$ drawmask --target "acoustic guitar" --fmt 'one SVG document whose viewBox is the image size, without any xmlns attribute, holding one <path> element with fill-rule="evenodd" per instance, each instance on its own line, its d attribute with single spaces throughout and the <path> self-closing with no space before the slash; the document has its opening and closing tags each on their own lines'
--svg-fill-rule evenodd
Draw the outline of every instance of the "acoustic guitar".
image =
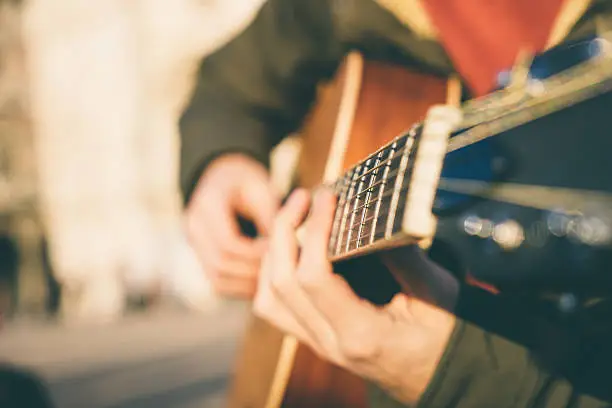
<svg viewBox="0 0 612 408">
<path fill-rule="evenodd" d="M 486 96 L 466 102 L 459 109 L 460 89 L 458 82 L 377 62 L 365 61 L 360 54 L 350 54 L 332 83 L 322 87 L 317 104 L 303 130 L 303 148 L 298 170 L 298 184 L 309 188 L 325 182 L 337 191 L 338 201 L 328 256 L 341 269 L 358 270 L 362 272 L 344 275 L 359 294 L 375 302 L 387 302 L 399 288 L 380 268 L 365 266 L 387 249 L 406 245 L 427 243 L 431 256 L 462 278 L 467 270 L 473 279 L 502 287 L 520 286 L 530 291 L 570 292 L 574 296 L 593 296 L 612 288 L 610 274 L 602 273 L 612 260 L 612 136 L 609 117 L 612 110 L 612 43 L 603 35 L 557 47 L 527 59 L 499 75 L 499 89 Z M 367 407 L 365 383 L 359 378 L 318 358 L 308 349 L 253 316 L 249 324 L 228 401 L 229 408 L 330 408 Z"/>
</svg>

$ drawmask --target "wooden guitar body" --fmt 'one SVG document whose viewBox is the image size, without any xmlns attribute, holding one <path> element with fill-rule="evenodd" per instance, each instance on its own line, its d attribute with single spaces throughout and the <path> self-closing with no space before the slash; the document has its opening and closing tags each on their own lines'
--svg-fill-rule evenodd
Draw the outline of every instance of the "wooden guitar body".
<svg viewBox="0 0 612 408">
<path fill-rule="evenodd" d="M 423 118 L 428 108 L 435 103 L 443 103 L 447 97 L 447 79 L 410 71 L 404 68 L 366 61 L 358 54 L 350 54 L 334 80 L 321 88 L 317 102 L 301 133 L 303 142 L 298 171 L 298 185 L 311 188 L 326 180 L 332 180 Z M 259 319 L 252 316 L 238 361 L 236 376 L 229 397 L 228 408 L 363 408 L 367 406 L 365 385 L 362 380 L 341 369 L 319 359 L 305 346 L 287 347 L 281 356 L 284 335 Z"/>
</svg>

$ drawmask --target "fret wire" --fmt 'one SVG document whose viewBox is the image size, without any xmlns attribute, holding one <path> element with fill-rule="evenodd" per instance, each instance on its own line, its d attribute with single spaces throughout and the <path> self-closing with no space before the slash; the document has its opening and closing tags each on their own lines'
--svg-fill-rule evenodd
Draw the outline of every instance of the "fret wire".
<svg viewBox="0 0 612 408">
<path fill-rule="evenodd" d="M 386 226 L 384 222 L 378 222 L 376 228 L 372 228 L 372 223 L 368 224 L 367 226 L 363 228 L 362 235 L 364 237 L 367 235 L 372 233 L 372 230 L 374 230 L 376 235 L 383 233 L 383 235 L 377 238 L 384 238 L 384 234 L 386 229 Z M 357 223 L 351 227 L 355 231 L 360 227 Z M 385 214 L 379 214 L 376 218 L 382 220 Z M 371 220 L 374 220 L 374 216 L 368 218 Z M 354 239 L 354 234 L 353 235 L 353 241 Z"/>
<path fill-rule="evenodd" d="M 368 232 L 362 235 L 358 235 L 353 238 L 349 241 L 349 244 L 357 243 L 362 239 L 368 237 L 370 234 L 370 232 Z M 361 248 L 357 246 L 353 249 L 356 249 Z"/>
<path fill-rule="evenodd" d="M 335 193 L 339 196 L 336 207 L 333 224 L 332 225 L 332 235 L 330 239 L 329 249 L 330 255 L 332 255 L 338 239 L 338 235 L 339 231 L 344 208 L 344 203 L 346 200 L 345 190 L 347 189 L 346 177 L 343 177 L 336 182 L 336 184 L 340 188 L 334 188 Z"/>
<path fill-rule="evenodd" d="M 397 156 L 399 157 L 393 157 L 385 160 L 383 164 L 379 164 L 378 168 L 382 167 L 385 164 L 391 164 L 391 161 L 395 159 L 401 159 L 401 157 Z M 348 198 L 350 199 L 352 199 L 357 195 L 362 194 L 366 191 L 360 191 L 356 193 L 352 196 Z M 394 153 L 401 153 L 405 151 L 405 147 L 403 147 L 399 149 Z M 370 173 L 369 171 L 368 174 Z"/>
<path fill-rule="evenodd" d="M 365 176 L 366 176 L 382 167 L 394 158 L 390 157 L 380 162 L 379 161 L 377 165 L 371 168 L 366 172 L 362 175 Z M 381 150 L 379 154 L 382 153 L 384 153 L 384 149 L 382 150 Z M 374 157 L 370 158 L 365 161 L 370 160 Z M 400 151 L 404 149 L 405 148 L 401 148 Z M 393 143 L 396 144 L 397 142 Z"/>
<path fill-rule="evenodd" d="M 387 197 L 397 192 L 394 190 L 389 190 L 384 193 L 384 196 Z M 347 229 L 353 229 L 353 230 L 359 227 L 359 223 L 355 223 L 355 224 L 347 226 Z M 400 194 L 402 194 L 408 191 L 410 187 L 406 186 L 408 187 L 404 187 L 399 190 Z M 382 213 L 384 214 L 378 214 L 378 220 L 380 221 L 381 218 L 389 214 Z"/>
<path fill-rule="evenodd" d="M 364 160 L 350 169 L 345 174 L 341 179 L 346 179 L 349 175 L 353 175 L 357 168 L 362 165 L 368 160 L 374 157 L 376 155 L 372 155 L 372 156 Z M 363 174 L 364 176 L 385 165 L 391 163 L 389 162 L 393 160 L 400 157 L 390 157 L 379 163 L 379 164 L 376 168 L 372 168 Z M 397 145 L 398 141 L 404 138 L 409 138 L 405 134 L 398 137 L 387 145 L 380 149 L 375 153 L 377 154 L 387 148 L 389 148 L 393 145 Z M 406 148 L 405 145 L 400 148 L 395 150 L 395 154 L 404 152 Z M 364 193 L 362 191 L 358 193 Z M 352 200 L 353 196 L 350 197 Z"/>
<path fill-rule="evenodd" d="M 398 172 L 399 171 L 395 170 L 388 173 L 387 177 L 392 176 L 394 176 L 398 174 Z M 354 210 L 357 211 L 362 209 L 363 205 L 366 205 L 366 203 L 365 203 L 363 204 L 362 204 Z M 371 203 L 373 201 L 368 201 L 367 204 Z M 378 194 L 375 198 L 374 196 L 375 199 L 378 198 Z M 387 178 L 386 182 L 389 181 Z M 378 184 L 381 185 L 382 185 L 382 183 Z M 372 187 L 376 187 L 378 186 L 374 186 Z"/>
<path fill-rule="evenodd" d="M 347 226 L 355 223 L 355 205 L 350 204 L 360 204 L 360 195 L 369 191 L 373 193 L 373 190 L 362 190 L 357 182 L 357 178 L 371 173 L 384 166 L 387 173 L 387 183 L 391 177 L 398 173 L 396 170 L 389 170 L 393 167 L 393 160 L 399 158 L 398 153 L 403 152 L 408 148 L 401 142 L 408 139 L 409 133 L 403 133 L 388 144 L 382 147 L 376 152 L 369 156 L 370 159 L 393 146 L 393 155 L 383 161 L 379 161 L 378 165 L 359 174 L 363 169 L 363 164 L 367 159 L 356 165 L 346 172 L 342 178 L 344 185 L 348 184 L 348 188 L 345 188 L 342 192 L 342 197 L 345 197 L 342 215 L 340 218 L 340 224 L 337 228 L 333 241 L 335 248 L 332 252 L 336 255 L 340 255 L 348 240 L 348 234 L 352 232 L 347 230 Z M 387 194 L 381 196 L 377 195 L 375 198 L 382 200 Z M 371 198 L 365 202 L 369 202 L 374 195 L 370 194 Z M 356 189 L 359 193 L 355 194 Z M 349 210 L 353 207 L 353 211 Z"/>
<path fill-rule="evenodd" d="M 360 228 L 358 232 L 358 236 L 360 236 L 367 216 L 367 212 L 369 207 L 367 204 L 371 196 L 372 192 L 372 186 L 375 181 L 376 177 L 378 173 L 378 169 L 377 169 L 366 177 L 369 177 L 368 187 L 367 192 L 364 198 L 365 205 L 363 206 L 361 218 Z M 382 150 L 377 157 L 373 167 L 377 166 L 380 160 L 380 157 L 383 152 Z M 356 247 L 359 248 L 360 246 L 360 242 L 358 239 Z"/>
<path fill-rule="evenodd" d="M 335 237 L 332 249 L 332 254 L 335 254 L 341 244 L 343 236 L 346 226 L 346 215 L 347 195 L 349 194 L 349 190 L 351 186 L 351 181 L 353 177 L 354 171 L 350 169 L 341 179 L 341 183 L 342 185 L 340 201 L 342 202 L 337 205 L 337 210 L 339 214 L 339 224 L 337 228 L 338 230 Z"/>
<path fill-rule="evenodd" d="M 390 211 L 389 212 L 385 230 L 385 235 L 388 239 L 392 234 L 396 215 L 400 191 L 401 190 L 404 177 L 408 164 L 409 157 L 415 138 L 416 129 L 414 126 L 410 131 L 406 141 L 406 145 L 402 153 L 398 173 L 393 190 L 394 192 L 391 201 Z"/>
<path fill-rule="evenodd" d="M 344 234 L 347 221 L 347 218 L 350 205 L 350 200 L 347 198 L 344 204 L 343 215 L 341 221 L 340 231 L 337 239 L 335 252 L 338 256 L 341 252 L 341 246 L 342 248 Z M 347 197 L 352 194 L 352 192 L 355 187 L 355 177 L 358 175 L 359 169 L 358 167 L 351 170 L 349 180 L 349 185 L 347 191 Z"/>
<path fill-rule="evenodd" d="M 371 231 L 367 231 L 363 233 L 362 234 L 360 237 L 356 236 L 354 237 L 350 240 L 350 244 L 355 243 L 358 239 L 362 239 L 368 236 L 373 232 Z M 381 224 L 379 224 L 377 228 L 374 230 L 373 230 L 375 234 L 381 233 L 384 232 L 385 226 Z"/>
<path fill-rule="evenodd" d="M 371 221 L 378 217 L 379 218 L 382 216 L 380 215 L 376 216 L 372 215 L 372 216 L 367 217 L 364 219 L 364 223 L 365 222 Z M 360 227 L 360 223 L 356 223 L 348 227 L 354 231 Z M 366 226 L 364 229 L 370 228 L 370 226 Z"/>
<path fill-rule="evenodd" d="M 361 191 L 355 193 L 353 197 L 350 197 L 351 199 L 355 197 L 357 197 L 363 194 L 366 194 L 372 191 L 373 188 L 378 186 L 378 185 L 382 184 L 383 181 L 381 180 L 372 185 L 370 185 Z"/>
<path fill-rule="evenodd" d="M 354 224 L 356 215 L 356 213 L 354 209 L 359 203 L 359 198 L 357 195 L 354 200 L 353 209 L 353 211 L 350 218 L 351 218 L 349 223 L 350 225 Z M 363 183 L 363 179 L 359 173 L 361 173 L 361 169 L 363 168 L 367 169 L 367 165 L 360 165 L 357 173 L 359 174 L 359 179 L 358 190 L 362 189 Z M 351 240 L 352 230 L 349 230 L 347 236 L 345 248 L 345 251 L 348 252 L 349 248 L 349 241 Z M 350 197 L 349 200 L 350 202 Z"/>
<path fill-rule="evenodd" d="M 379 168 L 385 165 L 385 164 L 389 164 L 390 161 L 400 157 L 391 157 L 381 162 L 377 167 Z M 340 179 L 339 180 L 347 178 L 349 174 L 353 174 L 358 165 L 346 172 L 344 176 Z M 400 153 L 404 151 L 406 147 L 402 147 L 399 149 L 395 150 L 394 154 L 395 153 Z M 371 172 L 375 170 L 375 168 L 371 168 L 368 172 L 364 173 L 364 175 L 368 175 Z M 363 191 L 362 191 L 357 194 L 359 194 L 363 193 Z M 366 162 L 364 161 L 363 160 L 362 164 Z M 354 196 L 349 197 L 352 199 Z M 396 144 L 397 142 L 393 143 Z M 386 146 L 389 147 L 391 146 Z"/>
<path fill-rule="evenodd" d="M 378 195 L 368 202 L 368 204 L 369 204 L 376 201 L 380 199 L 382 199 L 382 197 L 386 197 L 393 194 L 393 191 L 387 191 L 383 193 L 379 193 Z"/>
<path fill-rule="evenodd" d="M 404 132 L 385 145 L 383 146 L 356 165 L 350 170 L 352 170 L 366 162 L 366 161 L 375 157 L 382 151 L 383 151 L 391 146 L 391 145 L 396 144 L 401 140 L 407 138 L 407 134 L 408 133 Z M 403 145 L 398 151 L 395 152 L 403 151 L 404 147 Z M 387 164 L 383 162 L 379 163 L 380 166 Z M 368 171 L 368 173 L 374 170 L 374 168 L 373 168 Z M 367 176 L 367 173 L 363 174 Z"/>
<path fill-rule="evenodd" d="M 346 228 L 351 229 L 354 231 L 359 228 L 359 222 L 356 222 L 352 225 L 350 225 Z M 366 217 L 365 221 L 370 221 L 374 219 L 376 217 L 374 216 L 373 215 L 371 216 Z M 381 218 L 381 217 L 386 214 L 379 214 L 377 217 Z"/>
<path fill-rule="evenodd" d="M 375 239 L 375 233 L 378 221 L 379 213 L 380 210 L 385 187 L 389 176 L 392 161 L 395 153 L 395 148 L 398 142 L 394 142 L 390 148 L 389 157 L 386 161 L 387 163 L 384 167 L 382 178 L 382 183 L 376 201 L 374 212 L 374 219 L 371 231 L 369 243 L 372 244 Z"/>
<path fill-rule="evenodd" d="M 362 219 L 362 222 L 354 226 L 355 227 L 363 227 L 363 223 L 376 219 L 374 215 L 371 216 L 367 216 Z"/>
</svg>

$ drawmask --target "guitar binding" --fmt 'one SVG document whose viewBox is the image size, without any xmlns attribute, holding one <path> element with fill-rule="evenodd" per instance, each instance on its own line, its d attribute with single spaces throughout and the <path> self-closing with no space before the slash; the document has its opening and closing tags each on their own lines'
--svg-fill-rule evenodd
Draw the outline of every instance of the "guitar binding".
<svg viewBox="0 0 612 408">
<path fill-rule="evenodd" d="M 462 118 L 462 112 L 460 108 L 449 105 L 435 105 L 429 109 L 420 134 L 418 147 L 409 180 L 410 188 L 406 197 L 406 204 L 402 220 L 402 233 L 417 240 L 430 239 L 434 236 L 436 229 L 436 218 L 433 214 L 432 210 L 444 159 L 447 151 L 448 142 L 452 133 L 461 122 Z"/>
</svg>

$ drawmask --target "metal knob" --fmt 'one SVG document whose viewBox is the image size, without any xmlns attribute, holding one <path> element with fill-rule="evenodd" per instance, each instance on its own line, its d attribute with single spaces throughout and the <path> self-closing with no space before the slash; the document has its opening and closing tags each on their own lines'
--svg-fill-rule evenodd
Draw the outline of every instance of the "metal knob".
<svg viewBox="0 0 612 408">
<path fill-rule="evenodd" d="M 525 239 L 525 235 L 524 228 L 519 223 L 514 220 L 508 220 L 496 225 L 493 230 L 492 238 L 501 248 L 507 251 L 514 250 L 521 246 Z"/>
</svg>

